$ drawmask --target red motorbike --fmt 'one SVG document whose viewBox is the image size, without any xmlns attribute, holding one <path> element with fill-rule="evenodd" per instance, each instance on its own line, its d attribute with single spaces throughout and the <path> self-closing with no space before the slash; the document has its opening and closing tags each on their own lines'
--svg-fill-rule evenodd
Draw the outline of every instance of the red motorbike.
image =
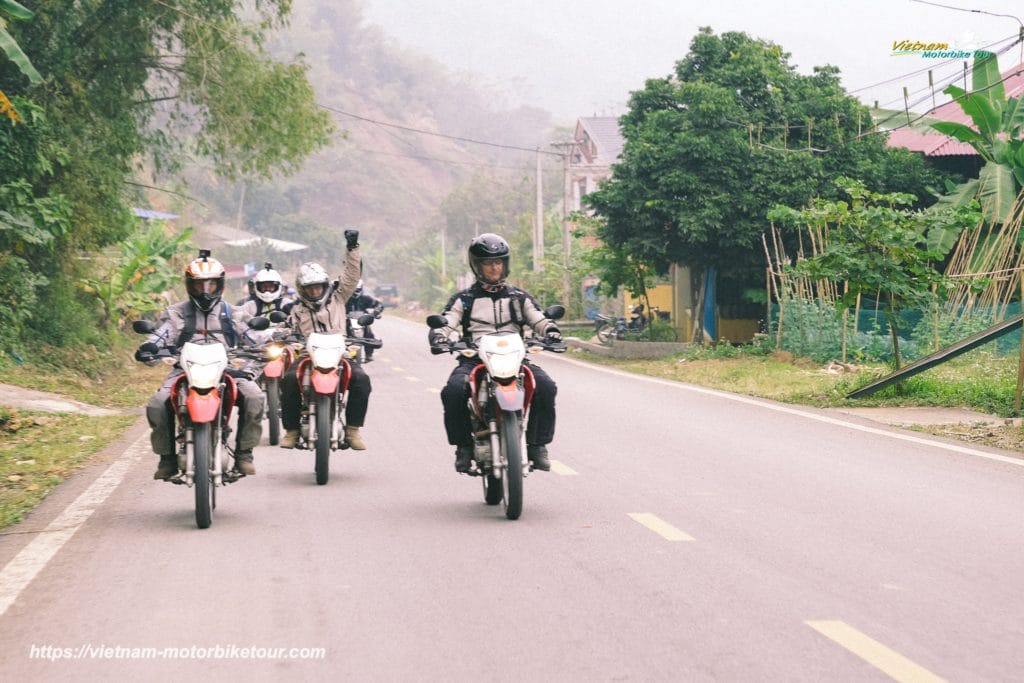
<svg viewBox="0 0 1024 683">
<path fill-rule="evenodd" d="M 179 472 L 166 481 L 195 489 L 195 521 L 199 528 L 208 528 L 212 522 L 212 513 L 216 506 L 216 488 L 233 482 L 244 476 L 233 468 L 233 452 L 228 444 L 231 431 L 229 421 L 237 399 L 237 387 L 228 369 L 234 364 L 243 365 L 257 359 L 258 355 L 240 350 L 228 350 L 222 343 L 211 338 L 204 338 L 201 343 L 185 342 L 180 349 L 161 348 L 152 343 L 143 345 L 142 350 L 151 360 L 159 359 L 182 368 L 183 373 L 176 378 L 171 388 L 170 399 L 177 426 L 176 439 Z M 155 329 L 150 321 L 135 321 L 132 329 L 139 334 L 152 334 Z M 249 323 L 255 329 L 269 325 L 267 318 L 255 318 Z"/>
<path fill-rule="evenodd" d="M 381 340 L 349 337 L 341 334 L 311 333 L 306 341 L 305 354 L 299 359 L 296 374 L 303 402 L 297 448 L 315 450 L 315 472 L 317 484 L 326 484 L 329 477 L 329 460 L 332 449 L 347 449 L 349 445 L 345 438 L 344 412 L 352 373 L 351 365 L 362 346 L 377 348 L 381 346 Z M 364 327 L 372 324 L 374 317 L 366 313 L 357 321 Z"/>
</svg>

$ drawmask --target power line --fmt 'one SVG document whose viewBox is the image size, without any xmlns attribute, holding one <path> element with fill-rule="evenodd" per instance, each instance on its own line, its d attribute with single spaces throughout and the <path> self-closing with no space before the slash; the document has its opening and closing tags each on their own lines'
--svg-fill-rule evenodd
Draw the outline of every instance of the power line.
<svg viewBox="0 0 1024 683">
<path fill-rule="evenodd" d="M 544 154 L 561 157 L 561 154 L 536 148 L 529 148 L 449 135 L 431 131 L 381 121 L 358 115 L 318 103 L 318 106 L 328 111 L 355 119 L 401 130 L 469 143 L 511 150 Z"/>
</svg>

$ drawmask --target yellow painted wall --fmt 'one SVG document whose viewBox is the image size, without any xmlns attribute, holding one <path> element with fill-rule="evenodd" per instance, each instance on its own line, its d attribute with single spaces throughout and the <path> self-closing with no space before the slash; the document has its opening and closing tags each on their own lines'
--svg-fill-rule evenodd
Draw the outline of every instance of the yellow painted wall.
<svg viewBox="0 0 1024 683">
<path fill-rule="evenodd" d="M 673 295 L 673 286 L 670 284 L 660 284 L 651 289 L 647 290 L 648 298 L 652 307 L 658 308 L 663 312 L 671 313 L 672 309 Z M 642 299 L 630 297 L 628 293 L 624 295 L 625 309 L 621 315 L 628 317 L 626 312 L 633 306 L 644 301 Z"/>
</svg>

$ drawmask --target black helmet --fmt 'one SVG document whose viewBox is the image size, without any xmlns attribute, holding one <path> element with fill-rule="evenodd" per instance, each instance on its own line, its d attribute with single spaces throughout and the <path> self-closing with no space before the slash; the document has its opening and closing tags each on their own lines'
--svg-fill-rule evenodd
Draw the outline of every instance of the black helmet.
<svg viewBox="0 0 1024 683">
<path fill-rule="evenodd" d="M 475 237 L 468 248 L 468 257 L 469 265 L 477 280 L 482 284 L 494 286 L 503 284 L 509 272 L 510 247 L 506 240 L 497 234 L 487 233 Z M 503 264 L 500 279 L 492 281 L 485 278 L 482 268 L 483 261 L 498 260 Z"/>
</svg>

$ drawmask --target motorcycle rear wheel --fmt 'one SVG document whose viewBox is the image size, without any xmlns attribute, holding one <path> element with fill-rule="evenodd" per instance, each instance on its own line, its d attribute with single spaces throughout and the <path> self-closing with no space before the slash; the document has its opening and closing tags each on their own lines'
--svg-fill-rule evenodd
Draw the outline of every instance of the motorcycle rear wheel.
<svg viewBox="0 0 1024 683">
<path fill-rule="evenodd" d="M 279 383 L 277 379 L 270 379 L 266 381 L 267 413 L 269 425 L 269 445 L 277 445 L 279 442 L 281 425 L 280 416 L 280 405 Z"/>
<path fill-rule="evenodd" d="M 331 396 L 321 395 L 317 397 L 316 414 L 316 436 L 315 449 L 316 453 L 315 462 L 316 484 L 321 485 L 328 483 L 331 434 Z"/>
<path fill-rule="evenodd" d="M 523 476 L 520 419 L 520 415 L 515 411 L 503 411 L 501 417 L 500 447 L 505 461 L 505 470 L 502 477 L 502 486 L 506 517 L 511 520 L 518 519 L 522 512 L 523 498 Z"/>
<path fill-rule="evenodd" d="M 487 474 L 483 477 L 484 497 L 487 505 L 496 505 L 502 502 L 504 495 L 502 481 L 498 478 L 491 474 Z"/>
<path fill-rule="evenodd" d="M 213 451 L 213 432 L 211 423 L 200 423 L 193 426 L 194 471 L 193 478 L 195 497 L 195 505 L 196 521 L 198 528 L 203 529 L 207 528 L 212 524 L 213 492 L 210 474 L 211 458 Z"/>
<path fill-rule="evenodd" d="M 613 329 L 610 325 L 605 325 L 598 329 L 596 335 L 600 343 L 606 345 L 608 344 L 613 333 Z"/>
</svg>

